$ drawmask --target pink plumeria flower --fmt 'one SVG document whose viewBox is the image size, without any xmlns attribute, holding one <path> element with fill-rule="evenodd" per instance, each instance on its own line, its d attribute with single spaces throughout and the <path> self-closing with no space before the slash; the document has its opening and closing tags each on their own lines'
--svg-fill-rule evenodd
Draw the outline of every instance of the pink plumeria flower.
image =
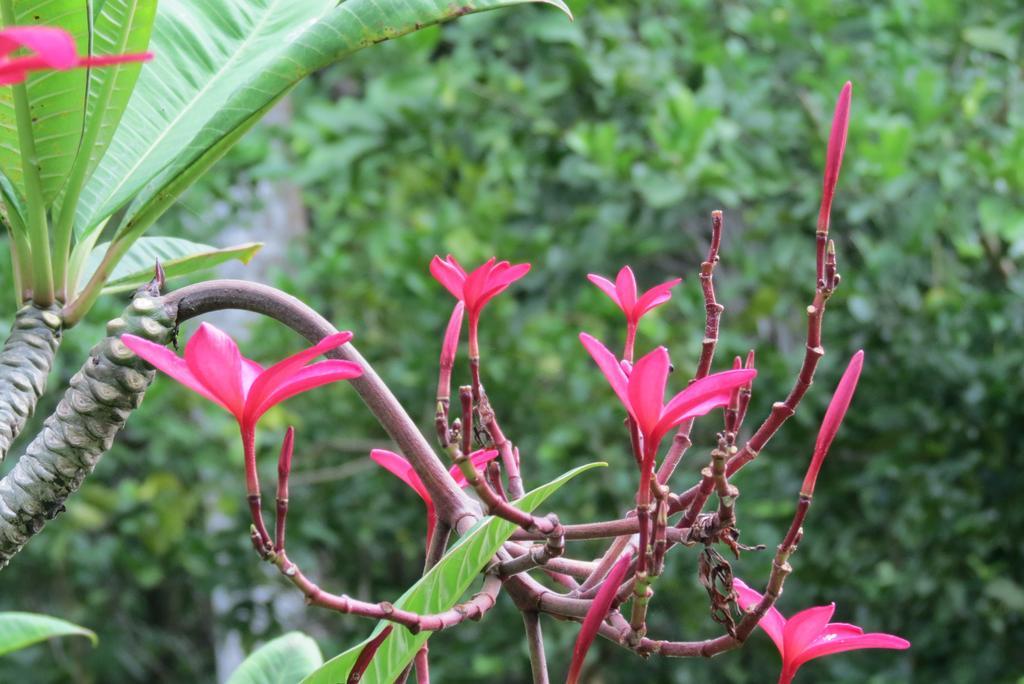
<svg viewBox="0 0 1024 684">
<path fill-rule="evenodd" d="M 183 359 L 167 348 L 130 334 L 122 335 L 121 341 L 136 354 L 169 376 L 229 411 L 238 421 L 245 452 L 248 494 L 258 496 L 259 490 L 255 464 L 255 428 L 259 419 L 273 406 L 295 395 L 326 384 L 357 377 L 363 372 L 359 364 L 350 361 L 328 360 L 308 365 L 311 360 L 348 342 L 353 333 L 345 331 L 328 336 L 312 347 L 293 355 L 266 369 L 241 355 L 235 340 L 213 325 L 204 322 L 187 342 Z"/>
<path fill-rule="evenodd" d="M 614 301 L 624 314 L 627 321 L 627 334 L 624 357 L 628 360 L 632 360 L 636 332 L 640 319 L 651 310 L 671 299 L 671 289 L 681 282 L 680 277 L 653 287 L 638 297 L 636 278 L 631 268 L 627 265 L 620 270 L 614 283 L 600 275 L 588 274 L 588 279 Z"/>
<path fill-rule="evenodd" d="M 860 350 L 854 354 L 839 382 L 826 412 L 817 437 L 811 462 L 800 491 L 801 496 L 809 498 L 813 495 L 815 484 L 824 460 L 851 402 L 863 366 L 864 352 Z"/>
<path fill-rule="evenodd" d="M 714 409 L 728 404 L 734 390 L 752 381 L 758 371 L 752 369 L 732 370 L 709 375 L 692 383 L 685 389 L 677 394 L 666 404 L 664 397 L 670 365 L 668 353 L 664 347 L 659 347 L 638 360 L 627 375 L 618 359 L 600 342 L 586 333 L 580 333 L 580 340 L 592 357 L 635 422 L 643 440 L 642 488 L 648 483 L 660 442 L 668 432 L 686 420 L 704 415 Z"/>
<path fill-rule="evenodd" d="M 829 623 L 835 608 L 835 603 L 825 606 L 814 607 L 801 611 L 787 620 L 773 605 L 760 620 L 759 625 L 774 642 L 782 657 L 783 665 L 778 684 L 789 684 L 800 667 L 809 660 L 846 651 L 873 648 L 905 650 L 911 646 L 910 642 L 898 636 L 881 633 L 864 633 L 860 627 L 844 623 Z M 747 610 L 758 604 L 763 596 L 736 577 L 732 583 L 738 595 L 741 608 Z"/>
<path fill-rule="evenodd" d="M 631 559 L 630 554 L 626 553 L 621 556 L 606 576 L 585 617 L 575 644 L 566 684 L 576 684 L 580 674 L 585 657 L 598 633 L 601 625 L 604 621 L 611 607 L 617 592 L 627 572 Z"/>
<path fill-rule="evenodd" d="M 424 502 L 427 510 L 427 543 L 429 547 L 436 524 L 436 510 L 429 492 L 411 464 L 403 457 L 390 451 L 381 449 L 373 449 L 370 455 L 371 459 L 397 477 L 417 493 Z M 469 458 L 474 467 L 478 469 L 485 465 L 499 455 L 497 450 L 479 450 L 470 454 Z M 461 489 L 469 485 L 458 465 L 450 467 L 449 474 Z"/>
<path fill-rule="evenodd" d="M 44 26 L 14 26 L 0 30 L 0 86 L 24 82 L 30 71 L 49 70 L 66 70 L 76 68 L 106 66 L 129 62 L 143 62 L 152 59 L 152 53 L 93 56 L 79 56 L 72 35 L 63 29 Z M 11 55 L 20 48 L 25 48 L 32 54 L 16 57 Z"/>
<path fill-rule="evenodd" d="M 469 320 L 470 358 L 479 358 L 479 351 L 477 339 L 479 318 L 483 309 L 491 299 L 505 290 L 512 283 L 526 275 L 532 266 L 528 263 L 513 265 L 506 261 L 498 262 L 494 256 L 469 274 L 452 255 L 448 255 L 445 259 L 435 256 L 430 263 L 430 272 L 456 299 L 464 303 Z"/>
</svg>

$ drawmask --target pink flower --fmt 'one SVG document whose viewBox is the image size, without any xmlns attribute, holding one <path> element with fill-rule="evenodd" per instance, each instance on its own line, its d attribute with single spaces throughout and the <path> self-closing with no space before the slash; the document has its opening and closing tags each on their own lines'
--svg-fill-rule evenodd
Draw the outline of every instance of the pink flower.
<svg viewBox="0 0 1024 684">
<path fill-rule="evenodd" d="M 790 683 L 801 665 L 812 659 L 846 651 L 871 648 L 879 648 L 903 650 L 910 647 L 910 642 L 897 636 L 881 633 L 864 633 L 862 629 L 854 625 L 842 623 L 829 623 L 835 608 L 835 603 L 825 606 L 813 607 L 802 611 L 787 620 L 773 605 L 758 624 L 774 642 L 782 657 L 783 665 L 778 684 Z M 739 604 L 745 611 L 762 601 L 761 595 L 736 578 L 733 585 L 739 596 Z"/>
<path fill-rule="evenodd" d="M 372 460 L 396 476 L 417 493 L 424 502 L 427 509 L 427 542 L 429 546 L 436 523 L 436 513 L 433 501 L 428 491 L 410 463 L 403 457 L 390 451 L 381 449 L 373 449 L 370 455 Z M 479 450 L 472 453 L 469 457 L 474 467 L 479 469 L 498 455 L 498 450 Z M 464 488 L 468 483 L 457 464 L 449 469 L 449 473 L 459 487 Z"/>
<path fill-rule="evenodd" d="M 823 183 L 823 195 L 820 207 L 817 227 L 819 231 L 827 232 L 829 226 L 831 209 L 846 143 L 847 137 L 852 89 L 852 85 L 848 80 L 843 87 L 836 103 L 827 151 L 826 166 Z"/>
<path fill-rule="evenodd" d="M 483 309 L 491 299 L 505 290 L 510 284 L 526 275 L 531 267 L 528 263 L 513 265 L 506 261 L 497 262 L 494 256 L 472 272 L 468 274 L 453 256 L 449 255 L 445 259 L 435 256 L 430 263 L 430 272 L 455 298 L 463 302 L 469 317 L 470 358 L 479 358 L 477 335 L 479 318 Z"/>
<path fill-rule="evenodd" d="M 129 334 L 122 335 L 121 341 L 137 355 L 179 382 L 228 410 L 238 420 L 245 452 L 248 494 L 258 496 L 259 490 L 255 464 L 255 428 L 259 419 L 273 406 L 295 395 L 326 384 L 359 376 L 363 371 L 358 364 L 349 361 L 328 360 L 306 365 L 312 359 L 344 344 L 352 338 L 352 333 L 345 331 L 328 336 L 312 347 L 289 357 L 264 370 L 259 364 L 242 356 L 234 340 L 214 326 L 203 322 L 187 343 L 183 359 L 165 347 Z"/>
<path fill-rule="evenodd" d="M 588 274 L 588 279 L 600 289 L 619 306 L 627 319 L 627 336 L 625 357 L 631 361 L 636 331 L 640 320 L 646 313 L 666 302 L 671 298 L 671 289 L 682 281 L 678 278 L 653 287 L 638 297 L 637 286 L 633 270 L 627 265 L 620 270 L 614 283 L 599 275 Z"/>
<path fill-rule="evenodd" d="M 707 414 L 711 410 L 728 404 L 734 390 L 753 380 L 757 373 L 754 369 L 732 370 L 710 375 L 695 381 L 665 404 L 664 396 L 670 364 L 667 350 L 660 346 L 637 361 L 628 374 L 614 354 L 596 339 L 585 333 L 580 333 L 580 340 L 592 357 L 635 422 L 642 438 L 642 452 L 640 492 L 647 493 L 659 445 L 666 433 L 686 420 Z"/>
<path fill-rule="evenodd" d="M 566 684 L 576 684 L 580 674 L 585 657 L 609 611 L 618 590 L 628 569 L 630 561 L 630 553 L 622 555 L 609 572 L 586 614 L 579 634 L 575 644 L 569 672 L 567 677 Z"/>
<path fill-rule="evenodd" d="M 710 375 L 694 382 L 665 404 L 664 396 L 670 364 L 667 349 L 659 347 L 638 360 L 627 374 L 619 360 L 600 342 L 586 333 L 580 333 L 580 340 L 592 357 L 635 422 L 643 438 L 645 471 L 653 466 L 654 458 L 661 440 L 667 432 L 686 420 L 703 415 L 716 408 L 728 404 L 734 390 L 751 381 L 758 371 L 752 369 L 732 370 Z"/>
<path fill-rule="evenodd" d="M 93 56 L 82 57 L 78 55 L 72 35 L 63 29 L 44 26 L 13 26 L 0 31 L 0 85 L 8 85 L 25 81 L 29 71 L 48 70 L 65 70 L 76 68 L 104 66 L 130 62 L 149 61 L 152 57 L 151 53 Z M 11 55 L 20 48 L 24 48 L 34 54 L 17 57 Z"/>
<path fill-rule="evenodd" d="M 823 462 L 830 446 L 850 405 L 863 365 L 864 352 L 860 350 L 854 354 L 839 382 L 826 412 L 817 437 L 811 462 L 801 488 L 801 496 L 811 497 Z"/>
</svg>

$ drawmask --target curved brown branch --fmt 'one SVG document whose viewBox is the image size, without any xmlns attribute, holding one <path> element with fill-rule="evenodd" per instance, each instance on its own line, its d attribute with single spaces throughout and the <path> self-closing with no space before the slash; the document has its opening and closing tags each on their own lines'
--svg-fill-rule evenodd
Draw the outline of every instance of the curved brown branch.
<svg viewBox="0 0 1024 684">
<path fill-rule="evenodd" d="M 327 354 L 328 357 L 357 362 L 363 369 L 363 375 L 350 381 L 355 390 L 411 463 L 431 495 L 437 509 L 438 517 L 456 526 L 464 517 L 470 526 L 480 516 L 479 507 L 455 485 L 427 441 L 390 390 L 356 348 L 350 342 Z M 278 320 L 313 343 L 338 330 L 317 312 L 296 298 L 272 287 L 238 280 L 215 280 L 192 285 L 170 293 L 164 299 L 164 304 L 172 319 L 178 324 L 205 313 L 227 309 L 238 309 L 256 312 Z"/>
</svg>

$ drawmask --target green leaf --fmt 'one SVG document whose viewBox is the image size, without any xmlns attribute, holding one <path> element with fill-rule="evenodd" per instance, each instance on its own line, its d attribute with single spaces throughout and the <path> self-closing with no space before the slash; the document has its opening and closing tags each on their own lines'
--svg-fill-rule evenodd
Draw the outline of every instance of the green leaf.
<svg viewBox="0 0 1024 684">
<path fill-rule="evenodd" d="M 98 125 L 99 130 L 91 150 L 87 174 L 93 171 L 108 148 L 127 105 L 143 66 L 136 62 L 94 69 L 90 70 L 86 119 L 89 126 Z M 94 8 L 97 14 L 94 22 L 92 54 L 107 55 L 145 52 L 149 46 L 157 5 L 156 0 L 105 0 L 99 8 Z M 104 97 L 104 87 L 111 88 L 109 96 Z M 93 123 L 96 116 L 100 119 Z"/>
<path fill-rule="evenodd" d="M 139 239 L 129 250 L 115 268 L 102 292 L 108 293 L 132 290 L 152 279 L 155 264 L 158 259 L 164 269 L 167 278 L 179 277 L 193 272 L 213 267 L 236 258 L 246 265 L 262 247 L 263 243 L 245 243 L 225 248 L 219 248 L 178 238 L 162 237 L 152 237 Z M 99 265 L 110 243 L 102 243 L 93 250 L 85 265 L 80 282 L 86 282 Z"/>
<path fill-rule="evenodd" d="M 290 632 L 267 643 L 248 656 L 229 678 L 226 684 L 296 684 L 311 673 L 323 663 L 322 655 L 315 641 L 308 636 L 299 632 Z"/>
<path fill-rule="evenodd" d="M 395 607 L 423 614 L 441 612 L 455 606 L 483 568 L 517 528 L 514 524 L 495 517 L 487 517 L 459 540 L 435 566 L 394 603 Z M 393 682 L 432 634 L 425 631 L 415 635 L 405 628 L 396 627 L 390 636 L 384 641 L 363 677 L 365 682 Z M 367 640 L 333 658 L 304 680 L 302 684 L 337 684 L 345 681 L 364 645 L 388 623 L 380 622 Z M 532 511 L 570 480 L 586 470 L 607 465 L 601 462 L 581 466 L 528 493 L 513 504 L 525 511 Z"/>
<path fill-rule="evenodd" d="M 163 0 L 159 5 L 151 46 L 157 58 L 144 70 L 110 147 L 83 192 L 75 225 L 79 234 L 84 233 L 139 194 L 135 206 L 141 209 L 213 147 L 307 75 L 360 48 L 468 13 L 537 1 L 554 5 L 569 13 L 562 0 L 482 0 L 461 6 L 448 0 L 282 0 Z"/>
<path fill-rule="evenodd" d="M 33 126 L 43 199 L 47 206 L 58 195 L 72 166 L 82 133 L 89 72 L 83 68 L 64 71 L 42 71 L 29 73 L 26 85 Z M 17 25 L 44 25 L 65 29 L 73 36 L 80 54 L 87 54 L 89 45 L 89 23 L 88 4 L 82 0 L 35 0 L 15 3 L 14 11 Z M 20 194 L 24 195 L 22 162 L 16 127 L 12 87 L 0 87 L 0 167 Z"/>
<path fill-rule="evenodd" d="M 1018 37 L 1016 33 L 1008 32 L 996 27 L 975 26 L 964 28 L 962 34 L 964 41 L 975 48 L 1002 56 L 1011 61 L 1016 59 L 1018 44 Z"/>
<path fill-rule="evenodd" d="M 95 646 L 98 641 L 97 636 L 92 631 L 63 620 L 44 615 L 22 612 L 0 612 L 0 655 L 8 653 L 54 637 L 76 635 L 89 638 Z"/>
</svg>

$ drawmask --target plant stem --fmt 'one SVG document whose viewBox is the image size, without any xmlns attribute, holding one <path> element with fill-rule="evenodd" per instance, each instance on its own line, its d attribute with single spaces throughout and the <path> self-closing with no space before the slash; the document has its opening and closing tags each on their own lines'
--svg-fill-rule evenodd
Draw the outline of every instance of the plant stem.
<svg viewBox="0 0 1024 684">
<path fill-rule="evenodd" d="M 79 294 L 64 308 L 63 315 L 66 327 L 71 327 L 78 323 L 92 307 L 98 299 L 107 280 L 121 259 L 141 234 L 141 232 L 132 231 L 116 237 L 110 244 L 99 265 L 88 282 Z"/>
<path fill-rule="evenodd" d="M 41 308 L 53 304 L 54 295 L 49 238 L 46 212 L 39 174 L 38 161 L 32 129 L 32 119 L 25 83 L 11 85 L 15 111 L 26 198 L 27 222 L 27 232 L 31 247 L 32 271 L 32 298 Z M 5 0 L 0 5 L 5 26 L 15 24 L 11 0 Z"/>
<path fill-rule="evenodd" d="M 549 684 L 549 680 L 543 638 L 542 628 L 539 614 L 535 611 L 523 611 L 523 616 L 529 648 L 533 684 Z"/>
<path fill-rule="evenodd" d="M 6 223 L 11 241 L 11 247 L 12 267 L 14 278 L 16 300 L 19 305 L 31 299 L 32 259 L 32 252 L 25 225 L 15 206 L 10 203 L 5 203 Z"/>
</svg>

